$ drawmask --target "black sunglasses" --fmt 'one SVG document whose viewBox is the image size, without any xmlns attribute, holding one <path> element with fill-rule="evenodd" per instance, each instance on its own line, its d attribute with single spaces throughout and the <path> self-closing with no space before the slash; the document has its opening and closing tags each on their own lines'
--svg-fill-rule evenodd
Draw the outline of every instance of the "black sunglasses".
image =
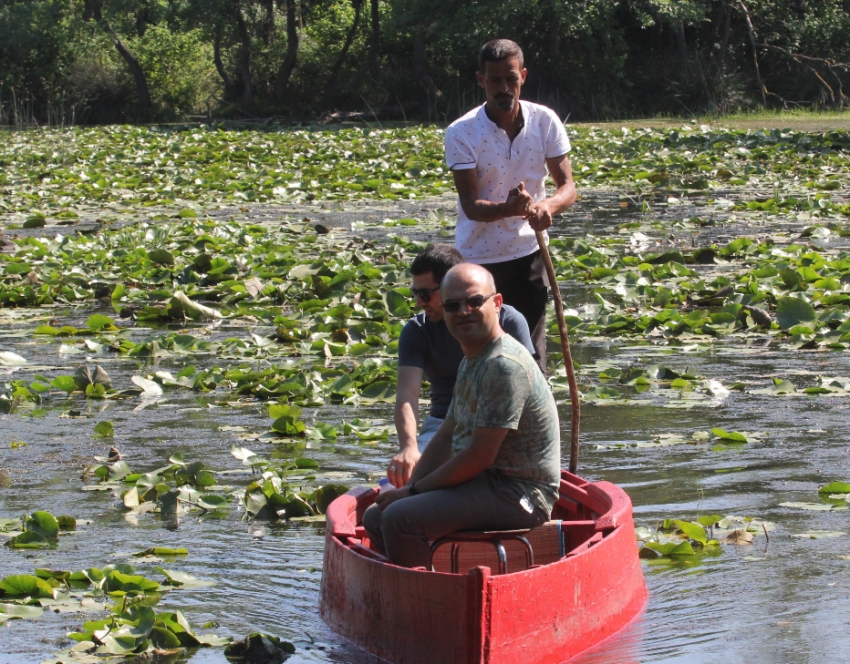
<svg viewBox="0 0 850 664">
<path fill-rule="evenodd" d="M 453 314 L 458 312 L 464 302 L 470 310 L 478 310 L 487 300 L 495 295 L 495 293 L 485 296 L 480 294 L 472 296 L 468 298 L 456 300 L 447 300 L 442 302 L 442 307 L 444 312 Z"/>
<path fill-rule="evenodd" d="M 427 288 L 419 288 L 421 289 L 412 288 L 410 289 L 413 296 L 418 297 L 421 301 L 426 303 L 429 302 L 433 293 L 440 289 L 439 285 L 436 287 L 431 289 Z"/>
</svg>

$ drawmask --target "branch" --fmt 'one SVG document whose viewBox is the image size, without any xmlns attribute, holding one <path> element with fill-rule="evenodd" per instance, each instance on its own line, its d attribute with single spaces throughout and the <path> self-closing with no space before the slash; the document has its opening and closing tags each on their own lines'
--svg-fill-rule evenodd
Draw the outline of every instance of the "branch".
<svg viewBox="0 0 850 664">
<path fill-rule="evenodd" d="M 850 101 L 843 91 L 843 85 L 841 80 L 835 70 L 841 70 L 845 72 L 850 72 L 850 63 L 837 62 L 828 58 L 822 58 L 795 53 L 771 44 L 763 43 L 760 46 L 766 49 L 776 51 L 785 55 L 812 73 L 828 91 L 830 98 L 834 103 L 836 99 L 836 93 L 815 68 L 807 63 L 808 62 L 824 65 L 836 80 L 838 89 L 838 99 L 842 102 Z"/>
<path fill-rule="evenodd" d="M 738 0 L 738 5 L 745 19 L 750 43 L 752 48 L 755 73 L 762 96 L 764 105 L 766 105 L 766 99 L 767 89 L 761 77 L 758 61 L 754 27 L 748 10 L 742 0 Z"/>
</svg>

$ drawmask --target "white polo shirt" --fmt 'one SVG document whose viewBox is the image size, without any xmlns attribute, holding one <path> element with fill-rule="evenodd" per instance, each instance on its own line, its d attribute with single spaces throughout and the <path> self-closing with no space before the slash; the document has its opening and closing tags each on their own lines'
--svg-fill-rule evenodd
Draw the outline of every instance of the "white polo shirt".
<svg viewBox="0 0 850 664">
<path fill-rule="evenodd" d="M 494 202 L 506 201 L 510 190 L 522 182 L 535 201 L 545 199 L 546 159 L 567 155 L 571 148 L 565 128 L 555 112 L 544 106 L 525 101 L 520 101 L 524 123 L 514 140 L 510 141 L 505 131 L 488 118 L 483 105 L 469 112 L 447 127 L 444 143 L 447 166 L 452 170 L 477 169 L 480 199 Z M 456 234 L 456 246 L 466 261 L 482 264 L 508 261 L 531 254 L 538 249 L 535 233 L 526 220 L 519 217 L 509 217 L 493 222 L 476 222 L 467 218 L 459 201 Z"/>
</svg>

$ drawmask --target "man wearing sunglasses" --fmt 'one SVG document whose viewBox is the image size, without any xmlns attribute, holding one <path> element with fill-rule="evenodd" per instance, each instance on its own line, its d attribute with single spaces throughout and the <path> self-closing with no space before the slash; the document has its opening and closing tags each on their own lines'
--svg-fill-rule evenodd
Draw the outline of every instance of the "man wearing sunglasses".
<svg viewBox="0 0 850 664">
<path fill-rule="evenodd" d="M 576 194 L 568 153 L 571 148 L 564 126 L 557 114 L 549 108 L 518 99 L 528 71 L 523 66 L 523 52 L 517 44 L 509 40 L 494 40 L 484 45 L 479 56 L 478 84 L 484 89 L 486 102 L 455 121 L 447 128 L 444 141 L 446 162 L 452 171 L 459 200 L 456 245 L 466 261 L 483 265 L 493 274 L 498 292 L 524 315 L 530 328 L 539 367 L 546 373 L 545 313 L 548 297 L 543 265 L 535 232 L 552 227 L 553 219 L 575 202 Z M 551 176 L 557 189 L 548 197 L 544 186 L 547 174 Z"/>
<path fill-rule="evenodd" d="M 451 532 L 467 530 L 500 530 L 532 528 L 545 523 L 558 496 L 560 456 L 560 429 L 555 401 L 546 380 L 530 353 L 500 328 L 497 318 L 503 302 L 490 273 L 481 266 L 465 263 L 453 267 L 442 281 L 441 295 L 446 327 L 459 340 L 464 356 L 447 416 L 424 452 L 409 482 L 404 487 L 380 491 L 375 504 L 364 513 L 363 522 L 373 543 L 384 550 L 393 563 L 410 567 L 429 565 L 431 542 Z"/>
<path fill-rule="evenodd" d="M 400 451 L 388 463 L 387 476 L 393 486 L 400 487 L 406 484 L 426 445 L 442 423 L 449 406 L 463 353 L 460 344 L 447 330 L 440 295 L 440 283 L 449 269 L 463 261 L 461 254 L 450 244 L 435 243 L 429 245 L 417 255 L 411 265 L 413 280 L 411 291 L 422 312 L 413 317 L 402 330 L 399 341 L 399 359 L 397 389 L 394 416 Z M 523 316 L 511 307 L 502 306 L 499 318 L 501 327 L 533 353 L 533 348 L 527 324 Z M 423 377 L 429 381 L 431 405 L 428 416 L 417 433 L 419 402 Z"/>
</svg>

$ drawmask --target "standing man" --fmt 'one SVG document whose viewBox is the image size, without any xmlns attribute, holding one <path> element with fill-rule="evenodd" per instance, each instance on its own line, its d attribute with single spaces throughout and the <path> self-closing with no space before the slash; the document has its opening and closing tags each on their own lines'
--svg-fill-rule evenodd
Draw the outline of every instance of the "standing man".
<svg viewBox="0 0 850 664">
<path fill-rule="evenodd" d="M 528 71 L 523 66 L 523 53 L 517 44 L 509 40 L 495 40 L 485 44 L 480 53 L 477 80 L 485 92 L 486 102 L 457 120 L 446 129 L 445 154 L 448 167 L 452 170 L 459 199 L 456 245 L 466 261 L 483 265 L 494 275 L 497 291 L 527 318 L 539 365 L 546 374 L 545 312 L 548 294 L 535 231 L 544 231 L 552 225 L 554 217 L 575 203 L 576 195 L 568 153 L 572 149 L 563 124 L 552 109 L 518 99 Z M 551 197 L 547 197 L 544 183 L 548 172 L 557 188 Z"/>
<path fill-rule="evenodd" d="M 449 332 L 445 323 L 440 295 L 440 283 L 450 268 L 463 262 L 461 254 L 451 245 L 436 243 L 429 245 L 415 257 L 410 269 L 413 276 L 412 293 L 422 312 L 413 317 L 402 330 L 399 341 L 398 378 L 394 417 L 400 450 L 387 465 L 387 477 L 393 486 L 400 487 L 407 483 L 422 452 L 446 416 L 463 354 L 460 344 Z M 526 321 L 516 309 L 504 305 L 499 312 L 499 325 L 532 353 L 533 348 Z M 419 402 L 423 377 L 427 377 L 430 384 L 430 413 L 417 434 Z"/>
<path fill-rule="evenodd" d="M 406 487 L 380 491 L 375 504 L 364 513 L 363 523 L 373 541 L 396 564 L 411 567 L 428 565 L 431 541 L 458 530 L 498 530 L 532 528 L 545 523 L 558 496 L 560 452 L 559 422 L 555 402 L 545 378 L 536 366 L 530 353 L 500 328 L 497 315 L 503 304 L 490 273 L 481 266 L 465 263 L 450 269 L 442 283 L 442 302 L 446 324 L 460 344 L 464 354 L 450 407 L 444 422 L 430 442 Z"/>
</svg>

